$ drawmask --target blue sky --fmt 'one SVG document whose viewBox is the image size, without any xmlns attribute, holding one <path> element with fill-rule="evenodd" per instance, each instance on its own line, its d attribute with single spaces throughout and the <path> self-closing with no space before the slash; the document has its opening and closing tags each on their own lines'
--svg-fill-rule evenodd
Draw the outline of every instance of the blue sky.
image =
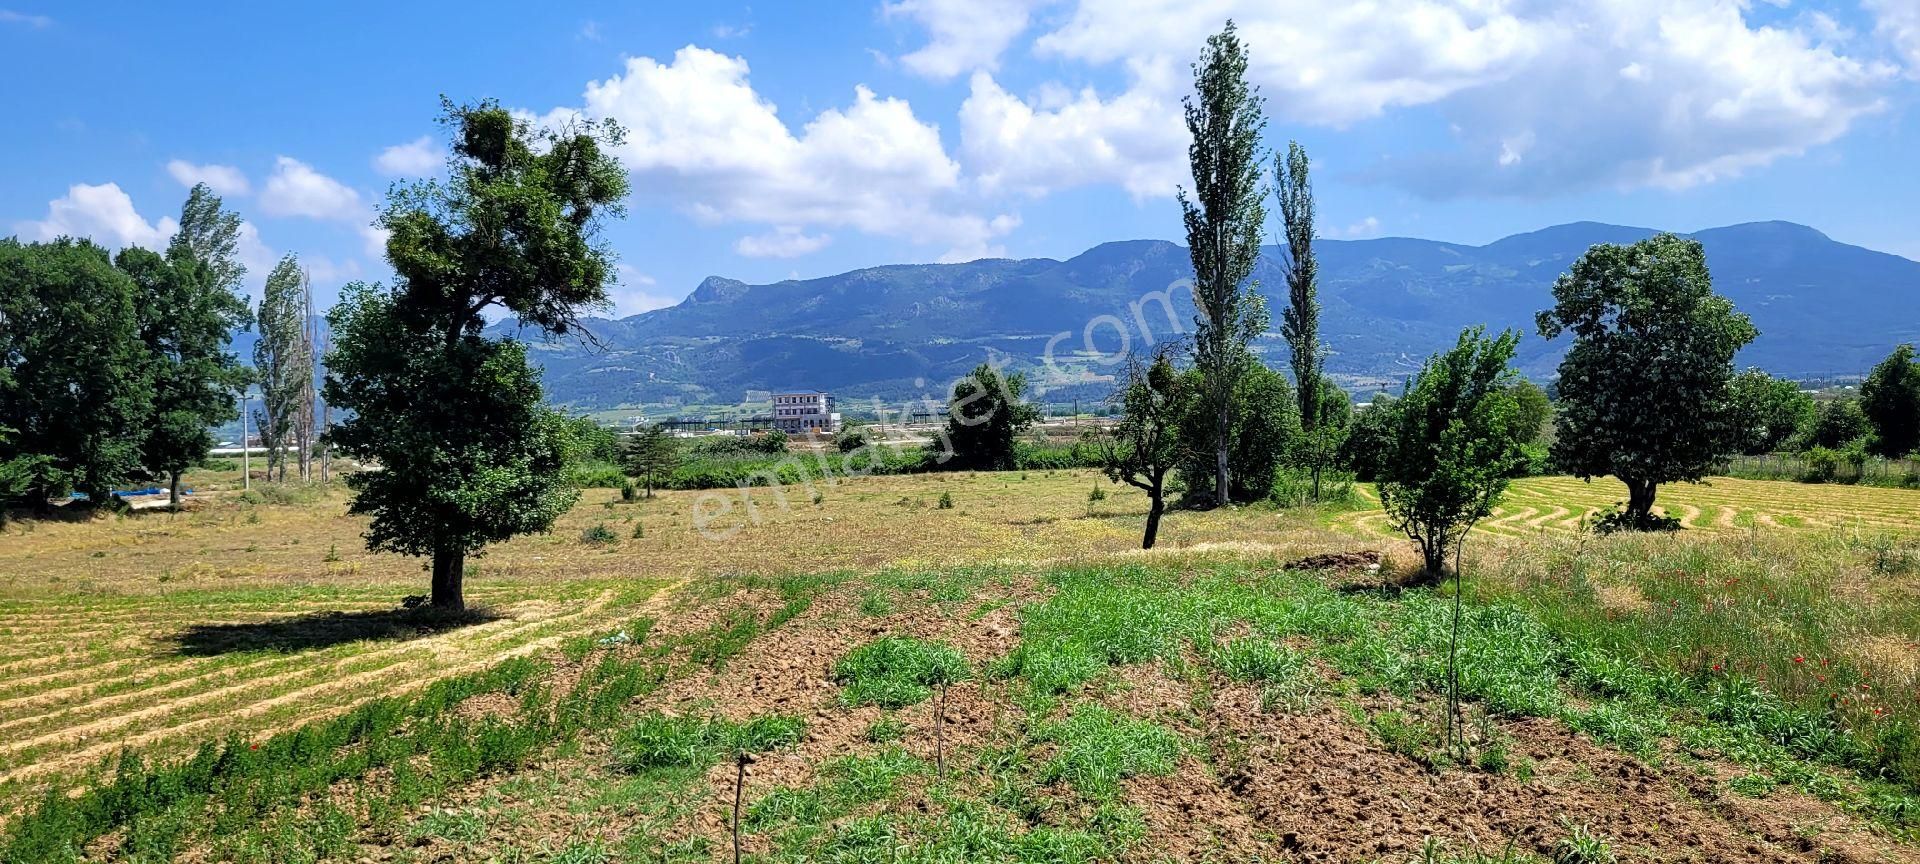
<svg viewBox="0 0 1920 864">
<path fill-rule="evenodd" d="M 0 235 L 89 234 L 108 246 L 162 243 L 190 181 L 209 180 L 247 220 L 252 284 L 289 251 L 310 266 L 323 301 L 347 279 L 387 277 L 368 219 L 391 181 L 435 170 L 438 96 L 496 99 L 539 120 L 609 115 L 633 130 L 621 154 L 634 176 L 629 216 L 607 234 L 622 263 L 621 314 L 675 302 L 711 273 L 754 282 L 822 275 L 870 265 L 998 255 L 1068 257 L 1106 239 L 1182 238 L 1173 188 L 1186 179 L 1178 103 L 1203 38 L 1229 16 L 1241 24 L 1269 110 L 1271 143 L 1298 138 L 1313 154 L 1324 236 L 1414 236 L 1470 243 L 1580 219 L 1687 230 L 1766 218 L 1806 222 L 1840 240 L 1919 258 L 1920 0 L 1867 0 L 1835 4 L 1698 0 L 1382 0 L 1342 5 L 1286 0 L 914 0 L 776 5 L 623 3 L 338 3 L 316 13 L 270 3 L 149 4 L 0 0 L 0 165 Z"/>
</svg>

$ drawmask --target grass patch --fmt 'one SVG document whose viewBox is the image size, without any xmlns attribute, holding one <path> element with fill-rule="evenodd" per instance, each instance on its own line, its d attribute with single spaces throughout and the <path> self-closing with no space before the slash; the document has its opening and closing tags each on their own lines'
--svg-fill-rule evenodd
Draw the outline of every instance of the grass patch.
<svg viewBox="0 0 1920 864">
<path fill-rule="evenodd" d="M 906 637 L 886 637 L 856 648 L 834 666 L 833 680 L 843 686 L 842 701 L 850 705 L 878 705 L 889 709 L 920 703 L 930 697 L 934 688 L 964 679 L 968 673 L 968 663 L 957 650 L 945 644 Z"/>
<path fill-rule="evenodd" d="M 796 717 L 766 715 L 739 724 L 715 717 L 672 716 L 654 712 L 639 719 L 616 736 L 614 747 L 616 763 L 624 770 L 637 774 L 663 768 L 706 768 L 734 753 L 758 753 L 794 745 L 804 733 L 805 721 Z"/>
<path fill-rule="evenodd" d="M 1100 705 L 1078 705 L 1065 719 L 1039 724 L 1034 731 L 1035 740 L 1058 745 L 1058 752 L 1040 771 L 1041 782 L 1066 782 L 1088 798 L 1107 800 L 1117 794 L 1120 780 L 1140 774 L 1161 775 L 1171 773 L 1182 747 L 1179 736 L 1157 724 L 1120 715 Z"/>
</svg>

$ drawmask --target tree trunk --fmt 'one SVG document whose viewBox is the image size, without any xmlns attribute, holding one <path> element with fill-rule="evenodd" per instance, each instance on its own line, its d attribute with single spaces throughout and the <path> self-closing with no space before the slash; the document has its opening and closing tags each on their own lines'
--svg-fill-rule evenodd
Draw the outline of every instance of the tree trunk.
<svg viewBox="0 0 1920 864">
<path fill-rule="evenodd" d="M 1155 545 L 1160 521 L 1164 512 L 1164 491 L 1159 484 L 1155 484 L 1154 488 L 1150 490 L 1150 508 L 1147 518 L 1141 549 L 1151 549 Z"/>
<path fill-rule="evenodd" d="M 1438 585 L 1444 576 L 1445 568 L 1445 548 L 1438 542 L 1422 541 L 1422 548 L 1424 563 L 1424 569 L 1420 579 L 1420 584 L 1433 585 Z"/>
<path fill-rule="evenodd" d="M 181 472 L 170 472 L 169 491 L 169 503 L 170 509 L 178 510 L 180 506 L 180 492 Z"/>
<path fill-rule="evenodd" d="M 1216 476 L 1215 490 L 1216 506 L 1226 506 L 1230 503 L 1229 482 L 1230 408 L 1231 396 L 1223 397 L 1218 409 L 1217 421 Z"/>
<path fill-rule="evenodd" d="M 1628 487 L 1629 495 L 1625 515 L 1633 525 L 1639 526 L 1650 516 L 1656 493 L 1657 484 L 1651 481 L 1626 478 L 1622 478 Z"/>
<path fill-rule="evenodd" d="M 456 612 L 464 611 L 463 585 L 464 551 L 457 548 L 444 548 L 434 551 L 432 568 L 431 605 L 437 609 Z"/>
</svg>

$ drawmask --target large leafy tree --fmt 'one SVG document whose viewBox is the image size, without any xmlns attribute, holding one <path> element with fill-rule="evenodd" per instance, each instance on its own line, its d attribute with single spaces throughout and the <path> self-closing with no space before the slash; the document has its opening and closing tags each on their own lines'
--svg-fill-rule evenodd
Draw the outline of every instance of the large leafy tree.
<svg viewBox="0 0 1920 864">
<path fill-rule="evenodd" d="M 247 302 L 234 292 L 246 270 L 235 255 L 239 221 L 203 183 L 193 187 L 182 213 L 181 226 L 164 256 L 135 246 L 121 250 L 115 264 L 133 280 L 140 342 L 145 348 L 145 371 L 152 389 L 151 410 L 142 426 L 141 463 L 146 472 L 166 478 L 171 506 L 178 506 L 181 474 L 206 456 L 214 442 L 210 429 L 238 417 L 231 392 L 245 381 L 245 370 L 227 348 L 232 330 L 248 324 Z"/>
<path fill-rule="evenodd" d="M 1784 447 L 1797 434 L 1812 425 L 1816 411 L 1814 400 L 1791 381 L 1776 378 L 1759 369 L 1749 369 L 1735 376 L 1730 385 L 1731 422 L 1735 432 L 1739 451 L 1751 455 L 1771 453 Z"/>
<path fill-rule="evenodd" d="M 1249 368 L 1258 364 L 1248 345 L 1269 323 L 1264 301 L 1250 278 L 1257 260 L 1265 216 L 1258 149 L 1264 122 L 1261 97 L 1244 79 L 1249 58 L 1230 20 L 1222 32 L 1210 38 L 1193 70 L 1195 92 L 1184 100 L 1186 124 L 1191 137 L 1189 158 L 1194 188 L 1191 195 L 1183 188 L 1179 192 L 1194 274 L 1193 294 L 1198 311 L 1192 352 L 1213 426 L 1204 441 L 1214 453 L 1214 501 L 1221 505 L 1231 502 L 1232 397 Z"/>
<path fill-rule="evenodd" d="M 293 254 L 285 256 L 268 275 L 256 317 L 260 335 L 254 346 L 254 369 L 262 394 L 261 407 L 256 413 L 256 428 L 267 453 L 267 475 L 285 481 L 287 444 L 294 439 L 294 428 L 304 394 L 314 373 L 314 357 L 306 336 L 306 277 Z"/>
<path fill-rule="evenodd" d="M 1021 373 L 1003 373 L 984 362 L 955 384 L 951 395 L 944 442 L 949 451 L 947 460 L 952 467 L 979 470 L 1009 470 L 1015 467 L 1017 437 L 1040 418 L 1039 409 L 1023 400 L 1027 381 Z"/>
<path fill-rule="evenodd" d="M 1628 525 L 1647 525 L 1659 483 L 1699 480 L 1707 470 L 1735 450 L 1738 443 L 1730 397 L 1734 354 L 1758 335 L 1751 322 L 1726 299 L 1714 293 L 1700 242 L 1664 234 L 1627 246 L 1603 243 L 1588 249 L 1554 285 L 1555 306 L 1536 316 L 1540 333 L 1549 340 L 1570 331 L 1574 341 L 1559 368 L 1557 435 L 1551 453 L 1561 467 L 1584 479 L 1613 474 L 1627 485 L 1629 495 L 1623 517 Z"/>
<path fill-rule="evenodd" d="M 1130 358 L 1125 382 L 1115 397 L 1121 411 L 1120 419 L 1103 438 L 1103 470 L 1114 483 L 1123 482 L 1145 491 L 1149 497 L 1149 509 L 1142 540 L 1142 549 L 1153 548 L 1165 509 L 1166 480 L 1184 456 L 1177 418 L 1181 405 L 1181 378 L 1171 362 L 1166 349 L 1157 350 L 1150 364 L 1142 363 L 1138 357 Z"/>
<path fill-rule="evenodd" d="M 95 502 L 105 502 L 114 486 L 130 478 L 140 468 L 142 435 L 130 434 L 148 418 L 152 398 L 135 311 L 135 288 L 131 279 L 113 266 L 106 250 L 89 241 L 62 237 L 47 243 L 22 244 L 12 239 L 0 240 L 0 427 L 12 430 L 0 438 L 0 465 L 6 465 L 19 500 L 44 504 L 48 498 L 78 489 Z"/>
<path fill-rule="evenodd" d="M 369 549 L 432 557 L 432 604 L 439 609 L 462 610 L 465 558 L 518 534 L 546 530 L 577 496 L 562 472 L 571 438 L 565 418 L 545 407 L 538 379 L 520 342 L 483 336 L 484 313 L 496 307 L 528 328 L 555 335 L 575 332 L 584 310 L 604 307 L 612 261 L 596 235 L 607 215 L 617 214 L 628 189 L 626 174 L 609 151 L 623 135 L 611 122 L 539 131 L 492 101 L 463 105 L 446 102 L 443 123 L 453 140 L 445 178 L 393 189 L 379 222 L 390 233 L 386 254 L 398 280 L 391 289 L 353 285 L 328 319 L 334 334 L 325 390 L 328 402 L 352 413 L 329 434 L 342 451 L 382 468 L 352 475 L 353 512 L 370 516 Z"/>
<path fill-rule="evenodd" d="M 1519 336 L 1511 331 L 1489 340 L 1481 327 L 1463 333 L 1453 349 L 1429 359 L 1401 399 L 1369 410 L 1382 412 L 1387 435 L 1378 486 L 1382 504 L 1391 522 L 1422 548 L 1425 581 L 1437 582 L 1444 573 L 1448 552 L 1455 551 L 1473 525 L 1491 514 L 1521 458 L 1524 430 L 1518 427 L 1519 412 L 1511 385 L 1515 376 L 1509 365 Z"/>
<path fill-rule="evenodd" d="M 1802 443 L 1807 446 L 1834 449 L 1841 449 L 1865 440 L 1873 429 L 1856 399 L 1837 399 L 1819 403 L 1808 426 L 1804 431 Z"/>
<path fill-rule="evenodd" d="M 1912 344 L 1902 344 L 1872 370 L 1860 387 L 1860 408 L 1875 432 L 1871 446 L 1876 454 L 1892 458 L 1901 457 L 1920 449 L 1920 361 L 1916 361 Z"/>
<path fill-rule="evenodd" d="M 1332 434 L 1345 425 L 1329 423 L 1323 415 L 1325 385 L 1322 351 L 1318 336 L 1320 306 L 1317 299 L 1317 260 L 1313 250 L 1316 210 L 1310 176 L 1310 159 L 1298 142 L 1290 142 L 1285 156 L 1276 157 L 1275 185 L 1283 226 L 1285 258 L 1284 262 L 1289 300 L 1282 314 L 1282 334 L 1288 344 L 1297 393 L 1305 454 L 1313 477 L 1313 497 L 1317 502 L 1321 494 L 1321 473 L 1327 459 L 1337 446 Z"/>
</svg>

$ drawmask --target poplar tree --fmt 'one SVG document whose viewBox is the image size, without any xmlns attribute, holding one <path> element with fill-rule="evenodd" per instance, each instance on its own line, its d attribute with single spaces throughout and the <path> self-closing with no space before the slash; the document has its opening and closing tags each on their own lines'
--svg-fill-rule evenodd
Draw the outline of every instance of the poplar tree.
<svg viewBox="0 0 1920 864">
<path fill-rule="evenodd" d="M 1290 142 L 1286 156 L 1276 158 L 1276 192 L 1283 221 L 1286 278 L 1290 302 L 1282 314 L 1282 335 L 1289 344 L 1291 365 L 1295 377 L 1303 438 L 1309 450 L 1315 501 L 1321 498 L 1321 474 L 1325 456 L 1333 447 L 1326 439 L 1329 430 L 1323 420 L 1323 359 L 1318 333 L 1320 307 L 1317 298 L 1317 262 L 1313 249 L 1316 210 L 1311 183 L 1309 158 L 1298 142 Z"/>
<path fill-rule="evenodd" d="M 1233 424 L 1233 394 L 1248 368 L 1258 363 L 1248 344 L 1267 328 L 1268 317 L 1264 301 L 1250 277 L 1257 260 L 1265 216 L 1258 149 L 1264 122 L 1261 97 L 1246 83 L 1247 54 L 1230 20 L 1221 33 L 1209 38 L 1198 62 L 1193 65 L 1195 92 L 1183 100 L 1186 125 L 1190 134 L 1189 159 L 1194 187 L 1191 196 L 1185 188 L 1178 190 L 1194 272 L 1193 294 L 1198 311 L 1193 351 L 1195 366 L 1202 374 L 1206 409 L 1214 419 L 1210 445 L 1215 456 L 1214 499 L 1220 506 L 1230 503 L 1230 458 Z"/>
<path fill-rule="evenodd" d="M 306 306 L 304 276 L 294 254 L 284 257 L 268 276 L 256 320 L 260 334 L 254 348 L 254 365 L 262 393 L 261 407 L 256 413 L 257 432 L 267 452 L 268 476 L 285 482 L 286 448 L 292 437 L 303 397 L 313 376 L 313 358 L 306 341 Z"/>
</svg>

